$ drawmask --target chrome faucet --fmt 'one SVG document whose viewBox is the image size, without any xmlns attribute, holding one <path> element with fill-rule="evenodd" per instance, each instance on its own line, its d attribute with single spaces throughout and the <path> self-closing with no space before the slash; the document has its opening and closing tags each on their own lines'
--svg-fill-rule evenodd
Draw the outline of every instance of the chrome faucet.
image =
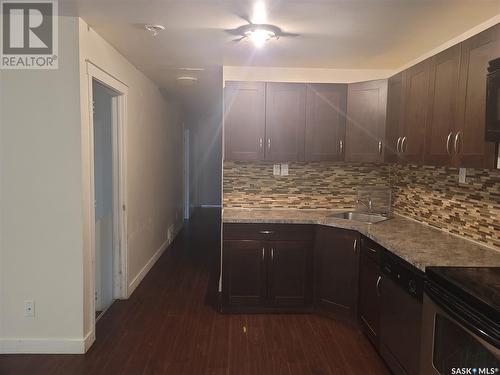
<svg viewBox="0 0 500 375">
<path fill-rule="evenodd" d="M 356 202 L 366 207 L 371 214 L 373 207 L 373 202 L 371 197 L 368 198 L 368 203 L 366 203 L 358 199 Z"/>
</svg>

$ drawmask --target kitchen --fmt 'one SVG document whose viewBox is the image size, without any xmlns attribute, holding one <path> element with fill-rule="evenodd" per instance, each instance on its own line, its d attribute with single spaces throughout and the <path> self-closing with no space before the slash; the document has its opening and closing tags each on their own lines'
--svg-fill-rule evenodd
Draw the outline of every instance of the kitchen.
<svg viewBox="0 0 500 375">
<path fill-rule="evenodd" d="M 0 374 L 144 374 L 347 374 L 402 375 L 497 374 L 500 368 L 500 11 L 498 0 L 379 1 L 365 0 L 182 0 L 138 2 L 121 0 L 1 0 L 0 84 Z M 21 46 L 50 65 L 34 67 L 11 64 L 23 58 Z"/>
<path fill-rule="evenodd" d="M 225 80 L 225 93 L 222 240 L 220 294 L 221 313 L 308 313 L 325 315 L 359 327 L 377 350 L 390 370 L 396 374 L 450 374 L 465 368 L 496 374 L 499 366 L 500 219 L 499 202 L 500 181 L 498 150 L 500 127 L 498 102 L 499 88 L 500 25 L 496 25 L 421 61 L 386 79 L 344 84 Z"/>
</svg>

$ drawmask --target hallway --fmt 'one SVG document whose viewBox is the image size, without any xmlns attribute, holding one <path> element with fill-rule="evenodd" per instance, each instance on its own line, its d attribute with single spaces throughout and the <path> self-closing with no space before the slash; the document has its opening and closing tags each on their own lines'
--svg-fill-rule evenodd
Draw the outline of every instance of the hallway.
<svg viewBox="0 0 500 375">
<path fill-rule="evenodd" d="M 387 374 L 388 370 L 365 337 L 350 326 L 314 315 L 220 315 L 214 308 L 218 278 L 218 253 L 220 238 L 220 212 L 215 209 L 199 209 L 170 247 L 165 252 L 131 297 L 125 301 L 116 301 L 98 322 L 96 342 L 86 355 L 0 355 L 0 374 L 59 374 L 63 375 L 92 374 L 273 374 Z"/>
</svg>

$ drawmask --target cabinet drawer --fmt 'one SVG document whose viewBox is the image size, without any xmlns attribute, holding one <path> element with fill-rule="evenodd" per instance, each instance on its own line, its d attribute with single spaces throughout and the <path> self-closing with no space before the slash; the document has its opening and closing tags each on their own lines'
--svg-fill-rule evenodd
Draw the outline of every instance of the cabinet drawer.
<svg viewBox="0 0 500 375">
<path fill-rule="evenodd" d="M 277 224 L 255 223 L 227 223 L 223 225 L 223 240 L 274 240 L 297 241 L 314 241 L 314 226 L 306 224 Z"/>
<path fill-rule="evenodd" d="M 368 257 L 373 260 L 378 264 L 380 264 L 380 260 L 381 256 L 385 249 L 384 248 L 373 241 L 365 237 L 362 237 L 361 242 L 361 252 Z"/>
</svg>

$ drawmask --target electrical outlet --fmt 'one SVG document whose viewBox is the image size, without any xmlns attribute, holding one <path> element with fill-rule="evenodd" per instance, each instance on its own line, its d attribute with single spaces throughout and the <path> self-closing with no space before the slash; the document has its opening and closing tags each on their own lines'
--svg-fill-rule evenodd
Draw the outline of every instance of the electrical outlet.
<svg viewBox="0 0 500 375">
<path fill-rule="evenodd" d="M 465 184 L 466 182 L 466 168 L 460 168 L 459 171 L 459 183 L 461 184 Z"/>
<path fill-rule="evenodd" d="M 274 164 L 273 167 L 273 175 L 276 176 L 280 176 L 281 172 L 281 168 L 280 164 Z"/>
<path fill-rule="evenodd" d="M 289 168 L 288 164 L 281 164 L 281 176 L 288 176 L 289 172 Z"/>
<path fill-rule="evenodd" d="M 35 304 L 34 300 L 25 300 L 24 303 L 24 315 L 27 317 L 34 317 L 35 315 Z"/>
</svg>

